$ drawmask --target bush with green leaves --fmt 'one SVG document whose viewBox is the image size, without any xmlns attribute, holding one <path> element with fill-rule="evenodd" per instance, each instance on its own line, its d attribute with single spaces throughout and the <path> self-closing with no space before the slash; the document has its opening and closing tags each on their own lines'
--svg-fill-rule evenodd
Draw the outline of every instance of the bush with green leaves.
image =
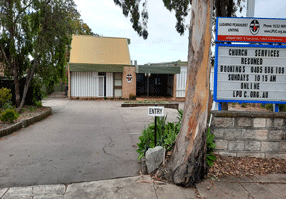
<svg viewBox="0 0 286 199">
<path fill-rule="evenodd" d="M 136 95 L 135 95 L 131 93 L 130 95 L 129 93 L 129 100 L 136 100 Z"/>
<path fill-rule="evenodd" d="M 11 90 L 6 88 L 1 88 L 0 91 L 0 105 L 2 109 L 4 104 L 9 102 L 10 101 L 12 97 Z"/>
<path fill-rule="evenodd" d="M 182 119 L 183 117 L 183 110 L 181 109 L 179 110 L 178 111 L 178 122 L 170 122 L 166 123 L 166 117 L 158 117 L 157 120 L 157 132 L 156 130 L 157 138 L 157 145 L 155 145 L 155 135 L 154 137 L 155 129 L 155 121 L 148 125 L 148 127 L 143 130 L 142 134 L 139 138 L 140 142 L 136 144 L 140 147 L 136 150 L 139 154 L 138 159 L 139 160 L 146 155 L 145 154 L 149 148 L 153 148 L 156 146 L 160 146 L 164 147 L 167 151 L 172 151 L 178 134 L 180 132 Z M 210 129 L 208 127 L 207 134 L 207 150 L 206 154 L 207 162 L 210 167 L 213 165 L 214 161 L 216 158 L 213 153 L 216 147 L 216 145 L 213 141 L 215 136 L 214 135 L 210 133 Z"/>
<path fill-rule="evenodd" d="M 17 119 L 19 116 L 15 111 L 16 110 L 10 109 L 6 109 L 5 111 L 1 113 L 1 118 L 0 118 L 2 122 L 5 122 L 10 121 L 8 122 L 13 123 L 13 121 Z"/>
<path fill-rule="evenodd" d="M 183 110 L 181 109 L 182 110 L 178 110 L 178 117 L 179 122 L 170 122 L 166 123 L 166 116 L 164 117 L 157 117 L 157 129 L 156 133 L 157 137 L 157 145 L 155 145 L 155 119 L 154 117 L 154 122 L 148 125 L 148 127 L 143 130 L 142 134 L 139 138 L 140 142 L 136 144 L 140 147 L 136 150 L 139 154 L 138 159 L 139 160 L 146 155 L 145 154 L 149 148 L 153 148 L 156 146 L 162 146 L 168 150 L 172 150 L 178 134 L 180 130 Z"/>
<path fill-rule="evenodd" d="M 35 106 L 39 108 L 42 107 L 42 102 L 40 101 L 36 101 L 35 104 Z"/>
<path fill-rule="evenodd" d="M 207 162 L 210 167 L 214 164 L 214 160 L 216 160 L 217 159 L 215 155 L 213 153 L 216 147 L 216 145 L 213 140 L 214 140 L 215 137 L 216 136 L 210 133 L 210 128 L 208 128 L 207 131 L 207 149 L 206 156 Z"/>
</svg>

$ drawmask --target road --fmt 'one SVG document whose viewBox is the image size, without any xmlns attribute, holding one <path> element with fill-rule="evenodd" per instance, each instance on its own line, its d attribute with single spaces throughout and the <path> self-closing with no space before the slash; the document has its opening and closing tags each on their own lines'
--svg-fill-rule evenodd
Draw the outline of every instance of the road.
<svg viewBox="0 0 286 199">
<path fill-rule="evenodd" d="M 51 184 L 82 182 L 131 176 L 139 175 L 140 165 L 137 161 L 136 144 L 143 128 L 149 124 L 153 119 L 147 115 L 147 107 L 122 108 L 120 105 L 124 101 L 93 101 L 71 100 L 64 98 L 49 98 L 43 101 L 43 106 L 51 106 L 53 110 L 53 114 L 47 118 L 26 128 L 20 130 L 11 135 L 0 138 L 0 188 L 6 187 Z M 176 121 L 177 114 L 177 110 L 171 109 L 165 109 L 169 121 Z M 179 103 L 182 109 L 183 103 Z"/>
</svg>

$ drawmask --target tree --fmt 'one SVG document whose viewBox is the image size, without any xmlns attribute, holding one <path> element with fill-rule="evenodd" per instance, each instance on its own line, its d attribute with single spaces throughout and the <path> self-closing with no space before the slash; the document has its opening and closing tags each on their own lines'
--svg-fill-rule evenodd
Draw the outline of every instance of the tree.
<svg viewBox="0 0 286 199">
<path fill-rule="evenodd" d="M 213 6 L 213 0 L 163 0 L 165 7 L 170 11 L 174 10 L 177 21 L 175 28 L 180 34 L 184 34 L 186 27 L 184 23 L 185 19 L 189 12 L 189 7 L 191 4 L 191 19 L 189 33 L 188 68 L 187 88 L 186 93 L 186 99 L 184 107 L 184 113 L 180 133 L 178 134 L 174 150 L 165 172 L 165 177 L 176 184 L 184 186 L 192 186 L 203 179 L 207 171 L 206 156 L 206 136 L 208 112 L 209 94 L 210 55 L 212 22 L 211 24 L 213 9 L 218 13 L 224 13 L 228 11 L 233 14 L 240 6 L 241 0 L 237 0 L 235 5 L 230 1 L 231 6 L 228 6 L 229 0 L 217 0 Z M 133 28 L 137 33 L 146 40 L 148 36 L 147 26 L 148 14 L 146 7 L 147 0 L 143 1 L 143 12 L 139 13 L 140 0 L 114 0 L 115 4 L 121 7 L 125 16 L 130 16 L 130 20 Z"/>
<path fill-rule="evenodd" d="M 66 50 L 70 48 L 71 38 L 73 27 L 73 15 L 70 13 L 77 13 L 75 3 L 71 0 L 0 0 L 0 61 L 4 66 L 5 73 L 14 77 L 16 107 L 20 113 L 24 104 L 27 92 L 29 88 L 31 81 L 36 74 L 44 79 L 56 79 L 64 74 L 64 68 L 66 60 Z M 27 78 L 24 86 L 23 96 L 20 96 L 20 86 L 19 79 L 24 76 Z"/>
</svg>

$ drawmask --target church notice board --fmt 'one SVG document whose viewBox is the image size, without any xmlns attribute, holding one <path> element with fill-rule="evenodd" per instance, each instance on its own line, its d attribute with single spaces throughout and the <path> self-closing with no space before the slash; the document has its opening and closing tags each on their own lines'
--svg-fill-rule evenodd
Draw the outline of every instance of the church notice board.
<svg viewBox="0 0 286 199">
<path fill-rule="evenodd" d="M 257 103 L 286 103 L 286 46 L 276 45 L 248 45 L 226 44 L 217 44 L 216 47 L 215 74 L 214 72 L 214 100 L 218 102 L 234 102 Z"/>
<path fill-rule="evenodd" d="M 234 42 L 245 42 L 252 43 L 250 42 L 271 43 L 286 43 L 286 19 L 264 18 L 238 18 L 234 17 L 232 18 L 222 17 L 218 17 L 216 21 L 216 35 L 215 42 L 228 42 L 226 41 Z"/>
</svg>

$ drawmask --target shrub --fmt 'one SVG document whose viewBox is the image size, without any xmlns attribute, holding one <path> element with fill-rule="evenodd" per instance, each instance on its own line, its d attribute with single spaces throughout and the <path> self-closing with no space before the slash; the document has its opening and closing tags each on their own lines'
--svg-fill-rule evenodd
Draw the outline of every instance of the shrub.
<svg viewBox="0 0 286 199">
<path fill-rule="evenodd" d="M 40 101 L 36 101 L 35 104 L 35 106 L 39 108 L 42 107 L 42 102 Z"/>
<path fill-rule="evenodd" d="M 6 109 L 5 111 L 1 113 L 1 121 L 5 122 L 10 121 L 8 122 L 13 123 L 13 121 L 17 119 L 19 116 L 15 111 L 16 110 L 10 109 Z"/>
<path fill-rule="evenodd" d="M 247 104 L 243 103 L 242 102 L 241 107 L 245 108 L 247 106 L 245 105 Z"/>
<path fill-rule="evenodd" d="M 156 133 L 157 137 L 157 143 L 155 146 L 155 121 L 148 125 L 148 127 L 143 130 L 142 134 L 139 138 L 140 142 L 136 144 L 140 147 L 137 150 L 138 154 L 139 152 L 138 160 L 145 156 L 146 151 L 150 148 L 154 148 L 156 146 L 162 146 L 168 150 L 172 150 L 178 134 L 180 130 L 181 126 L 181 122 L 183 114 L 183 110 L 181 109 L 179 110 L 178 111 L 178 122 L 168 122 L 166 125 L 166 118 L 168 117 L 158 117 L 157 120 L 157 129 Z"/>
<path fill-rule="evenodd" d="M 129 96 L 129 100 L 136 100 L 136 95 L 135 95 L 131 93 Z"/>
<path fill-rule="evenodd" d="M 6 88 L 1 88 L 0 91 L 0 102 L 2 109 L 3 107 L 3 105 L 11 100 L 12 97 L 11 90 Z"/>
<path fill-rule="evenodd" d="M 216 135 L 211 134 L 210 132 L 210 128 L 208 128 L 207 131 L 207 149 L 206 156 L 207 162 L 210 168 L 213 165 L 214 161 L 214 160 L 218 159 L 214 155 L 213 153 L 216 147 L 216 145 L 213 141 L 213 140 L 215 136 Z"/>
</svg>

